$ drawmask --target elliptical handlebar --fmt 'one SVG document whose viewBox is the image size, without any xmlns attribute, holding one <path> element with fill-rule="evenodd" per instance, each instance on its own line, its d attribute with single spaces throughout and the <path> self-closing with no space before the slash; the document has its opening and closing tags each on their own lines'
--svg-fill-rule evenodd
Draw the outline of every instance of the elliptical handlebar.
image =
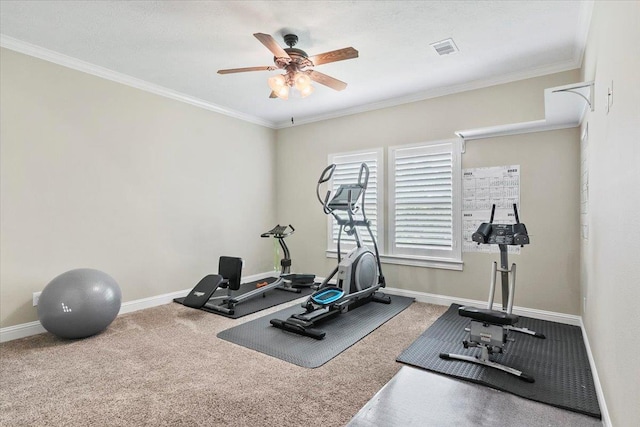
<svg viewBox="0 0 640 427">
<path fill-rule="evenodd" d="M 274 237 L 275 238 L 282 239 L 294 233 L 296 229 L 290 224 L 287 226 L 282 226 L 278 224 L 272 229 L 266 232 L 261 234 L 262 238 Z M 291 231 L 286 231 L 288 227 Z"/>
<path fill-rule="evenodd" d="M 365 221 L 368 221 L 366 215 L 364 207 L 365 203 L 366 193 L 368 186 L 369 176 L 370 172 L 367 164 L 363 162 L 361 164 L 358 179 L 358 184 L 362 189 L 362 195 L 361 193 L 362 201 L 362 214 Z M 363 172 L 365 172 L 364 180 L 362 180 Z"/>
<path fill-rule="evenodd" d="M 328 208 L 327 205 L 329 201 L 331 195 L 331 191 L 327 191 L 324 200 L 320 197 L 320 185 L 330 180 L 331 179 L 336 168 L 336 164 L 331 164 L 324 169 L 317 183 L 316 190 L 316 194 L 319 201 L 323 206 L 323 210 L 325 214 L 329 214 L 331 212 Z"/>
<path fill-rule="evenodd" d="M 369 176 L 369 168 L 367 164 L 363 162 L 360 167 L 358 178 L 358 185 L 364 189 L 365 191 L 366 189 L 368 184 Z M 366 172 L 365 176 L 364 181 L 362 179 L 363 172 Z"/>
<path fill-rule="evenodd" d="M 318 184 L 324 183 L 325 182 L 331 179 L 334 172 L 336 168 L 336 164 L 331 164 L 324 169 L 318 182 Z"/>
</svg>

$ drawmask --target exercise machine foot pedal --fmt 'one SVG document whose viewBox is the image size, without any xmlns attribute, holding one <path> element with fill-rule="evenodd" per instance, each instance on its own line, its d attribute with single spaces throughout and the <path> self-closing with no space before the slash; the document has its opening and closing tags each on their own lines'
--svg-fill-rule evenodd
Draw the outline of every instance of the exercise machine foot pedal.
<svg viewBox="0 0 640 427">
<path fill-rule="evenodd" d="M 372 301 L 375 302 L 387 304 L 391 304 L 391 297 L 382 293 L 375 293 L 374 295 L 373 293 Z"/>
<path fill-rule="evenodd" d="M 270 321 L 271 325 L 277 328 L 282 330 L 292 332 L 301 335 L 310 337 L 318 340 L 322 340 L 326 334 L 325 332 L 317 329 L 307 328 L 301 325 L 296 324 L 289 321 L 290 320 L 285 321 L 278 319 L 271 319 Z"/>
<path fill-rule="evenodd" d="M 341 299 L 345 295 L 345 291 L 338 287 L 333 286 L 329 286 L 319 290 L 312 294 L 310 298 L 314 303 L 324 306 L 335 302 Z"/>
</svg>

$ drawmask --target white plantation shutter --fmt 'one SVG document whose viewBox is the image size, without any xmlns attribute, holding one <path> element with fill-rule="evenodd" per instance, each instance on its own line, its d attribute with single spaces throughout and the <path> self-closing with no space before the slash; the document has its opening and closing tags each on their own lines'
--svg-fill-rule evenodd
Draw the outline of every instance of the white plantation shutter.
<svg viewBox="0 0 640 427">
<path fill-rule="evenodd" d="M 342 184 L 357 184 L 361 165 L 364 161 L 369 168 L 369 178 L 365 198 L 364 209 L 371 224 L 371 228 L 379 246 L 378 225 L 382 215 L 378 205 L 382 185 L 380 168 L 382 160 L 382 149 L 373 151 L 330 155 L 329 162 L 337 165 L 330 184 L 333 192 Z M 329 235 L 329 249 L 334 250 L 337 245 L 339 227 L 333 216 L 329 215 Z M 341 245 L 341 249 L 347 249 L 355 245 L 354 239 L 343 231 Z M 371 238 L 365 227 L 359 227 L 360 236 L 364 244 L 373 249 Z M 341 217 L 347 218 L 347 212 L 338 212 Z M 355 218 L 362 219 L 362 214 L 358 213 Z"/>
<path fill-rule="evenodd" d="M 389 165 L 390 173 L 389 193 L 390 219 L 390 250 L 393 255 L 423 256 L 453 259 L 461 259 L 460 247 L 459 192 L 460 157 L 455 141 L 444 141 L 416 146 L 390 147 Z"/>
</svg>

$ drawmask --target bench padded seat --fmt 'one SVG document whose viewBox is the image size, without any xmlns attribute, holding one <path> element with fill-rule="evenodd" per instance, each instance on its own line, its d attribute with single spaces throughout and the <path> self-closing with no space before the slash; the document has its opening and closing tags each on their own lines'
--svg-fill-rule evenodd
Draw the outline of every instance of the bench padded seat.
<svg viewBox="0 0 640 427">
<path fill-rule="evenodd" d="M 519 319 L 517 315 L 505 313 L 501 311 L 486 309 L 469 306 L 463 306 L 458 309 L 459 316 L 471 318 L 480 321 L 498 325 L 514 325 Z"/>
</svg>

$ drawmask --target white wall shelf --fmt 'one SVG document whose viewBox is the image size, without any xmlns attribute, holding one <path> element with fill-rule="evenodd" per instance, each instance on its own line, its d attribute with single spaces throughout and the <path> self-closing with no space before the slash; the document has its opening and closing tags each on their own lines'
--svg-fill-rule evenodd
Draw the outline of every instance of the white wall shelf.
<svg viewBox="0 0 640 427">
<path fill-rule="evenodd" d="M 552 130 L 575 127 L 579 126 L 587 110 L 593 111 L 593 92 L 594 82 L 584 82 L 545 89 L 544 93 L 545 103 L 545 119 L 526 122 L 515 123 L 467 130 L 455 131 L 456 135 L 466 141 L 494 137 Z"/>
</svg>

